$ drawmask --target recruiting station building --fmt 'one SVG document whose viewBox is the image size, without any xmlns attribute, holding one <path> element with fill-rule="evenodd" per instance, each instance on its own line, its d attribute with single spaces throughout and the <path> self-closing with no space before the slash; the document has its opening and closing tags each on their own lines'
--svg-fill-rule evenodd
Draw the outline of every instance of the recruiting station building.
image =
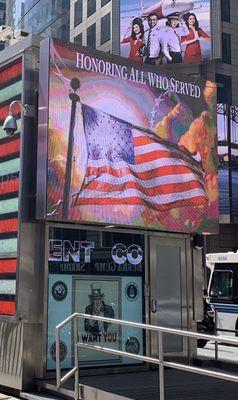
<svg viewBox="0 0 238 400">
<path fill-rule="evenodd" d="M 1 164 L 0 219 L 1 234 L 0 249 L 0 384 L 19 390 L 26 390 L 32 387 L 36 378 L 45 380 L 55 374 L 56 360 L 55 326 L 73 313 L 77 312 L 196 331 L 196 321 L 202 317 L 202 254 L 196 245 L 197 233 L 216 233 L 218 228 L 218 200 L 216 132 L 216 85 L 209 81 L 200 81 L 166 72 L 166 68 L 155 68 L 118 57 L 49 39 L 41 41 L 35 37 L 28 37 L 21 42 L 3 51 L 0 69 L 0 125 L 0 160 Z M 102 344 L 107 347 L 139 354 L 157 355 L 157 338 L 134 328 L 95 322 L 86 319 L 79 322 L 78 335 L 81 341 Z M 148 367 L 131 359 L 88 350 L 80 350 L 80 366 L 85 373 L 133 370 Z M 16 99 L 34 107 L 35 113 L 30 116 L 20 112 L 16 105 L 15 114 L 20 132 L 9 138 L 2 128 L 10 103 Z M 196 344 L 189 346 L 187 340 L 168 337 L 165 342 L 167 355 L 185 357 L 195 355 Z M 67 369 L 73 366 L 72 333 L 70 325 L 62 331 L 60 346 L 61 367 Z"/>
</svg>

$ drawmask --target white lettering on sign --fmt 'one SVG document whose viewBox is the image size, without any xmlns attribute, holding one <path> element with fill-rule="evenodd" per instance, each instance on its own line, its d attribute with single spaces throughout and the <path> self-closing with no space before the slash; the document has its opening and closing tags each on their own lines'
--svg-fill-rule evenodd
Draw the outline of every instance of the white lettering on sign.
<svg viewBox="0 0 238 400">
<path fill-rule="evenodd" d="M 65 240 L 49 239 L 49 261 L 58 262 L 71 263 L 69 262 L 78 263 L 82 261 L 85 263 L 90 263 L 93 249 L 95 249 L 95 243 L 90 241 L 75 241 Z M 114 245 L 111 251 L 112 260 L 117 264 L 120 265 L 124 264 L 128 262 L 132 265 L 136 266 L 140 264 L 143 259 L 143 250 L 139 245 L 133 244 L 127 248 L 124 244 L 120 243 Z M 110 272 L 114 266 L 110 265 Z"/>
<path fill-rule="evenodd" d="M 112 258 L 115 263 L 120 265 L 125 263 L 128 260 L 132 265 L 136 265 L 140 264 L 143 258 L 143 252 L 140 246 L 134 244 L 128 247 L 128 248 L 123 244 L 120 243 L 113 246 L 111 254 Z"/>
<path fill-rule="evenodd" d="M 71 260 L 76 263 L 80 263 L 80 256 L 83 251 L 84 257 L 84 263 L 91 263 L 91 252 L 95 247 L 95 243 L 87 241 L 76 241 L 72 242 L 68 240 L 58 240 L 50 239 L 49 242 L 50 247 L 49 254 L 49 261 L 65 262 L 69 262 Z"/>
<path fill-rule="evenodd" d="M 134 67 L 129 67 L 125 65 L 121 65 L 113 63 L 92 57 L 83 53 L 76 52 L 76 68 L 84 70 L 94 72 L 101 75 L 105 75 L 110 77 L 129 81 L 144 85 L 148 85 L 156 88 L 165 91 L 169 90 L 176 93 L 189 96 L 195 98 L 200 98 L 202 93 L 201 89 L 198 85 L 194 85 L 193 83 L 177 80 L 173 77 L 169 78 L 165 77 L 164 75 L 149 71 L 144 71 L 137 69 Z M 171 3 L 171 8 L 174 8 L 176 5 L 176 0 Z"/>
</svg>

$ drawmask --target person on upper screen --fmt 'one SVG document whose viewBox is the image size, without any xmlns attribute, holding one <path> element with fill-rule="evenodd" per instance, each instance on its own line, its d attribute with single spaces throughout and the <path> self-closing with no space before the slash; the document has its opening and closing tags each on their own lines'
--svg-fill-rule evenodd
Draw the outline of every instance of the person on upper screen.
<svg viewBox="0 0 238 400">
<path fill-rule="evenodd" d="M 129 59 L 136 61 L 143 62 L 143 50 L 144 44 L 143 40 L 144 34 L 144 28 L 143 23 L 141 18 L 135 18 L 132 22 L 132 30 L 131 27 L 129 27 L 121 43 L 128 43 L 130 44 L 130 48 Z M 127 37 L 128 31 L 131 29 L 131 35 Z"/>
<path fill-rule="evenodd" d="M 146 47 L 145 50 L 145 63 L 148 64 L 156 65 L 161 64 L 162 60 L 161 55 L 160 34 L 160 30 L 158 27 L 158 15 L 154 13 L 151 13 L 148 17 L 148 22 L 149 28 L 145 31 L 144 38 L 144 42 Z"/>
<path fill-rule="evenodd" d="M 161 47 L 163 54 L 166 58 L 168 63 L 183 63 L 182 55 L 181 42 L 181 37 L 185 36 L 189 34 L 188 28 L 182 19 L 176 14 L 170 14 L 167 18 L 166 24 L 166 28 L 161 28 L 160 33 L 160 37 Z"/>
<path fill-rule="evenodd" d="M 199 24 L 196 16 L 194 13 L 190 13 L 185 16 L 185 21 L 187 26 L 189 30 L 189 34 L 181 38 L 181 43 L 186 45 L 185 53 L 184 55 L 183 62 L 186 63 L 197 62 L 201 62 L 202 60 L 202 55 L 200 43 L 201 38 L 203 39 L 210 40 L 210 36 L 203 31 L 199 26 Z"/>
</svg>

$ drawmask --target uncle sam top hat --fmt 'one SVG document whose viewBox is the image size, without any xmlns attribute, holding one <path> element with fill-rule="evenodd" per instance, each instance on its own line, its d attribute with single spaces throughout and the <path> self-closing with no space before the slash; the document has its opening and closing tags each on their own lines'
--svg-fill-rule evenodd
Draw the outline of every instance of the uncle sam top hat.
<svg viewBox="0 0 238 400">
<path fill-rule="evenodd" d="M 102 299 L 104 297 L 104 293 L 102 292 L 100 287 L 94 287 L 94 285 L 92 284 L 90 285 L 91 289 L 91 294 L 88 295 L 90 299 Z"/>
</svg>

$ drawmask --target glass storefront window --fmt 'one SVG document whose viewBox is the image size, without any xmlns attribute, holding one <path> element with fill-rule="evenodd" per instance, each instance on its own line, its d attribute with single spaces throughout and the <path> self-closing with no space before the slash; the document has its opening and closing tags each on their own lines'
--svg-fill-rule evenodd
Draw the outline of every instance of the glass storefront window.
<svg viewBox="0 0 238 400">
<path fill-rule="evenodd" d="M 142 293 L 144 269 L 144 236 L 139 234 L 118 233 L 62 228 L 50 228 L 49 245 L 49 272 L 48 313 L 47 354 L 47 370 L 55 370 L 55 327 L 72 313 L 76 312 L 138 322 L 143 322 L 143 298 Z M 79 319 L 78 326 L 78 341 L 96 344 L 115 349 L 143 354 L 143 330 L 106 323 L 100 323 L 87 319 Z M 80 364 L 86 366 L 131 364 L 136 362 L 131 359 L 86 349 L 80 349 Z M 63 329 L 61 337 L 61 362 L 62 368 L 70 368 L 72 364 L 72 328 L 69 324 Z"/>
</svg>

